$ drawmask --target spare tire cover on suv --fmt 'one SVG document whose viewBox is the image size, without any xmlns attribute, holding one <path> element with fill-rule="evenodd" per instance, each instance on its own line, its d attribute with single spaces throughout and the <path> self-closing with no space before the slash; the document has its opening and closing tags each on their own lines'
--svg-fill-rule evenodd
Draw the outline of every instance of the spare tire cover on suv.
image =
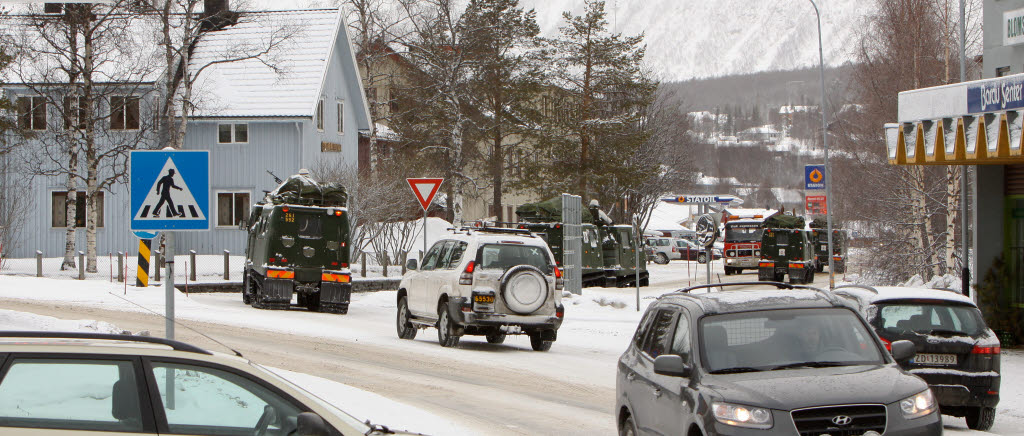
<svg viewBox="0 0 1024 436">
<path fill-rule="evenodd" d="M 532 313 L 541 308 L 547 299 L 549 290 L 547 281 L 543 273 L 536 267 L 529 265 L 518 265 L 508 269 L 502 276 L 500 280 L 500 291 L 506 306 L 515 313 L 524 315 Z"/>
</svg>

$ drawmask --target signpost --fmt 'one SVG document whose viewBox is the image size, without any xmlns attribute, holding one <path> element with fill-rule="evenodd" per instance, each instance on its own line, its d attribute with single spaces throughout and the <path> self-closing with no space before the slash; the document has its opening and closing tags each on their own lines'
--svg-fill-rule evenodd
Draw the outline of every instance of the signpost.
<svg viewBox="0 0 1024 436">
<path fill-rule="evenodd" d="M 131 202 L 130 213 L 131 218 L 130 229 L 134 232 L 166 231 L 165 236 L 166 279 L 165 284 L 166 338 L 174 339 L 174 231 L 202 231 L 210 229 L 210 176 L 208 151 L 185 151 L 166 148 L 162 150 L 130 151 L 130 163 L 129 186 Z M 141 237 L 150 233 L 137 234 Z"/>
<path fill-rule="evenodd" d="M 443 182 L 444 178 L 407 178 L 407 181 L 420 204 L 423 209 L 424 214 L 423 225 L 423 253 L 418 263 L 422 264 L 427 252 L 427 228 L 428 208 Z"/>
</svg>

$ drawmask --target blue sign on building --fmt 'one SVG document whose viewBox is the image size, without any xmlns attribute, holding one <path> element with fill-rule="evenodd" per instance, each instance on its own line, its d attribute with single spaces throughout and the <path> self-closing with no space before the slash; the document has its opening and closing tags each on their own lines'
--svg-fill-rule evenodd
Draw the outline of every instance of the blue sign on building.
<svg viewBox="0 0 1024 436">
<path fill-rule="evenodd" d="M 805 165 L 805 190 L 822 190 L 826 188 L 825 179 L 825 165 Z"/>
<path fill-rule="evenodd" d="M 160 150 L 158 151 L 131 151 L 130 158 L 131 231 L 191 230 L 210 230 L 210 180 L 209 151 Z"/>
<path fill-rule="evenodd" d="M 1013 76 L 1004 79 L 987 81 L 974 85 L 968 85 L 967 92 L 968 113 L 977 113 L 1017 109 L 1024 107 L 1024 77 Z"/>
</svg>

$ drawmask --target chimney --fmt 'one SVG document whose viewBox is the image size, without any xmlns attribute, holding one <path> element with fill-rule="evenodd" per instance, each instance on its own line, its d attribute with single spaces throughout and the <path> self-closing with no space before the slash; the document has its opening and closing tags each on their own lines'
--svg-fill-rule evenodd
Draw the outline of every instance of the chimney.
<svg viewBox="0 0 1024 436">
<path fill-rule="evenodd" d="M 204 0 L 204 11 L 202 15 L 202 29 L 205 31 L 219 30 L 223 28 L 237 23 L 238 14 L 230 10 L 229 4 L 229 0 Z"/>
</svg>

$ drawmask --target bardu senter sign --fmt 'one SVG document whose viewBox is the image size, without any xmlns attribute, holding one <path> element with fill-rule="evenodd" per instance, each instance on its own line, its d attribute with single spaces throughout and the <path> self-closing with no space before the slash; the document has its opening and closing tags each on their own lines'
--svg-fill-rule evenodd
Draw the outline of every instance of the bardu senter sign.
<svg viewBox="0 0 1024 436">
<path fill-rule="evenodd" d="M 988 80 L 975 85 L 968 85 L 967 93 L 968 113 L 977 113 L 1017 109 L 1024 107 L 1024 75 L 1015 75 L 999 80 Z"/>
<path fill-rule="evenodd" d="M 1003 46 L 1010 46 L 1024 43 L 1024 9 L 1018 9 L 1009 11 L 1003 13 Z"/>
</svg>

